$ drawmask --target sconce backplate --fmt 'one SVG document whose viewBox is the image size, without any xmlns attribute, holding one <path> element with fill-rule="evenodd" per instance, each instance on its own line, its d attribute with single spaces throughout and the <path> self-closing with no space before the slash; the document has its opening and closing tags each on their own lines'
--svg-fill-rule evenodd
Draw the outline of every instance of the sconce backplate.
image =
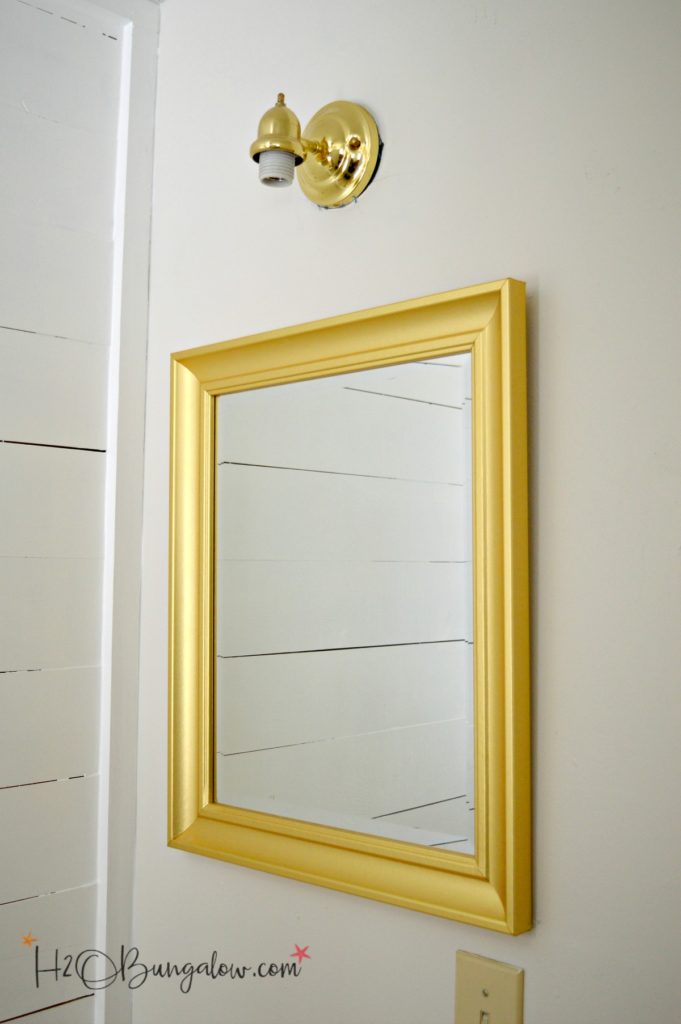
<svg viewBox="0 0 681 1024">
<path fill-rule="evenodd" d="M 303 132 L 303 145 L 307 153 L 306 158 L 297 170 L 298 181 L 305 195 L 317 205 L 326 208 L 341 207 L 355 200 L 366 188 L 371 181 L 377 166 L 380 148 L 380 138 L 375 120 L 363 107 L 351 102 L 339 100 L 322 107 L 312 118 Z"/>
</svg>

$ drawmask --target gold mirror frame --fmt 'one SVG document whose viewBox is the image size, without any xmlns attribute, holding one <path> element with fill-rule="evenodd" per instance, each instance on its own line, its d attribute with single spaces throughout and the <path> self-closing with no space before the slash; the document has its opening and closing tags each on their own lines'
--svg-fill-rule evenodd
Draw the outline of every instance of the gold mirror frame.
<svg viewBox="0 0 681 1024">
<path fill-rule="evenodd" d="M 531 869 L 529 637 L 525 332 L 525 290 L 521 281 L 503 280 L 177 353 L 172 356 L 171 428 L 169 668 L 169 846 L 511 934 L 531 929 Z M 213 700 L 214 459 L 215 398 L 221 394 L 469 351 L 473 355 L 474 671 L 476 834 L 474 855 L 459 854 L 219 804 L 214 799 Z"/>
</svg>

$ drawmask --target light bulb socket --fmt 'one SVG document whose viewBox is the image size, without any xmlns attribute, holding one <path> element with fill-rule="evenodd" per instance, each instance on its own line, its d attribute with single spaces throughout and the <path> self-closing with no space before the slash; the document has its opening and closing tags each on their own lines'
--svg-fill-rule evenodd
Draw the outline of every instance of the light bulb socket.
<svg viewBox="0 0 681 1024">
<path fill-rule="evenodd" d="M 278 149 L 273 149 L 260 153 L 258 162 L 259 174 L 259 180 L 264 184 L 271 187 L 285 187 L 292 184 L 295 171 L 295 157 L 293 153 Z"/>
</svg>

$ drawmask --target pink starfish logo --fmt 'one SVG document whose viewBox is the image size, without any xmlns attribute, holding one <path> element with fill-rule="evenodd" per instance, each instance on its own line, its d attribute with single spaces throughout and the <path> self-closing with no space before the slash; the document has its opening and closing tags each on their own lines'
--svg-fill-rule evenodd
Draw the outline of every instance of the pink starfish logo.
<svg viewBox="0 0 681 1024">
<path fill-rule="evenodd" d="M 312 959 L 307 951 L 310 947 L 308 945 L 302 948 L 301 948 L 295 943 L 295 951 L 289 956 L 298 958 L 298 964 L 300 965 L 303 959 Z"/>
</svg>

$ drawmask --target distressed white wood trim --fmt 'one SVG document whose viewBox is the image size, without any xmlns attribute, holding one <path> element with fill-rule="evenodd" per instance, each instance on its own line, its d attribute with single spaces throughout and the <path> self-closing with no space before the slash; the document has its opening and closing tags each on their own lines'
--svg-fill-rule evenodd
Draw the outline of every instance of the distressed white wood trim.
<svg viewBox="0 0 681 1024">
<path fill-rule="evenodd" d="M 0 439 L 105 451 L 106 445 L 106 412 L 108 351 L 106 347 L 23 331 L 0 329 Z"/>
<path fill-rule="evenodd" d="M 120 462 L 123 488 L 132 478 L 127 474 L 126 453 L 116 449 L 117 432 L 126 433 L 123 418 L 116 420 L 119 380 L 124 374 L 112 359 L 109 392 L 109 419 L 104 432 L 108 344 L 121 333 L 121 316 L 133 315 L 135 334 L 127 333 L 134 355 L 133 389 L 140 430 L 125 437 L 133 452 L 133 470 L 141 457 L 153 112 L 158 14 L 147 2 L 94 4 L 86 0 L 7 0 L 0 14 L 14 25 L 17 33 L 0 33 L 0 97 L 6 106 L 6 117 L 38 159 L 42 142 L 57 161 L 54 178 L 38 190 L 38 202 L 32 209 L 21 190 L 33 173 L 37 185 L 43 169 L 33 166 L 25 182 L 15 180 L 22 168 L 10 168 L 9 196 L 3 206 L 5 258 L 1 340 L 10 358 L 7 390 L 28 391 L 29 413 L 45 402 L 48 411 L 21 436 L 30 419 L 12 399 L 1 403 L 4 438 L 51 446 L 34 454 L 34 461 L 56 466 L 55 444 L 109 449 L 108 504 L 113 511 L 117 458 Z M 97 550 L 98 558 L 23 558 L 23 573 L 16 570 L 18 559 L 4 558 L 0 598 L 4 606 L 0 631 L 13 668 L 98 664 L 102 652 L 99 631 L 90 629 L 102 606 L 101 540 L 84 534 L 82 550 Z M 10 842 L 9 869 L 0 874 L 14 900 L 21 886 L 29 898 L 46 886 L 51 890 L 96 878 L 96 798 L 100 783 L 95 774 L 87 779 L 16 787 L 0 791 Z M 106 215 L 98 224 L 93 205 L 72 203 L 78 184 L 78 153 L 81 142 L 83 179 L 104 178 L 89 159 L 85 136 L 89 136 L 95 164 L 110 143 L 125 142 L 117 181 L 122 182 L 129 152 L 138 154 L 130 163 L 128 193 L 119 188 L 113 242 Z M 77 514 L 70 525 L 66 498 L 58 503 L 57 530 L 36 545 L 41 515 L 26 523 L 12 521 L 12 547 L 52 555 L 62 544 L 72 556 L 77 545 Z M 122 606 L 137 624 L 135 573 L 139 574 L 139 543 L 134 547 L 134 531 L 122 534 Z M 127 239 L 141 239 L 130 277 L 130 291 L 142 301 L 120 301 L 122 271 L 129 261 L 123 251 L 124 229 Z M 92 1020 L 95 1000 L 88 1000 L 87 1011 L 79 1004 L 44 1012 L 40 1019 Z M 114 586 L 113 525 L 110 520 L 104 593 L 106 616 L 110 616 Z M 49 682 L 50 673 L 15 673 L 25 685 L 11 694 L 20 702 Z M 120 56 L 132 53 L 132 93 L 119 94 Z M 40 62 L 25 60 L 39 30 L 45 44 Z M 85 627 L 81 639 L 59 625 L 67 619 L 65 609 Z M 135 632 L 120 642 L 136 663 L 137 647 Z M 132 490 L 132 514 L 140 524 L 141 474 L 137 495 Z M 63 352 L 68 368 L 52 376 L 43 361 L 59 364 Z M 73 754 L 92 769 L 91 754 L 74 746 Z M 18 777 L 40 771 L 29 756 Z M 129 918 L 132 891 L 130 886 L 120 895 Z M 70 408 L 63 419 L 55 410 L 56 397 Z M 136 729 L 126 732 L 126 747 L 135 750 Z M 70 701 L 48 694 L 64 713 Z M 97 269 L 107 281 L 107 292 L 96 286 Z M 86 412 L 78 426 L 72 410 L 82 406 Z M 28 644 L 31 627 L 38 638 L 37 646 Z M 50 836 L 50 856 L 45 858 L 45 834 Z M 58 773 L 72 769 L 61 763 L 52 767 Z M 132 869 L 132 848 L 124 853 Z M 20 484 L 30 485 L 29 477 L 19 475 Z M 89 722 L 89 742 L 97 738 Z M 113 304 L 110 270 L 114 267 Z M 26 615 L 14 608 L 24 602 Z M 65 433 L 55 437 L 54 424 Z M 116 119 L 119 106 L 126 116 Z"/>
<path fill-rule="evenodd" d="M 129 97 L 121 115 L 127 119 L 125 192 L 119 196 L 119 224 L 123 229 L 116 264 L 119 281 L 115 328 L 120 338 L 118 361 L 110 376 L 108 437 L 114 469 L 108 480 L 106 541 L 110 554 L 105 573 L 105 605 L 111 626 L 104 651 L 110 670 L 102 686 L 103 713 L 100 740 L 100 822 L 98 836 L 98 872 L 103 882 L 98 889 L 97 948 L 114 948 L 131 941 L 137 781 L 137 709 L 139 685 L 139 635 L 144 429 L 153 149 L 159 10 L 146 0 L 92 0 L 95 5 L 130 19 L 127 28 Z M 113 986 L 96 996 L 95 1021 L 128 1024 L 132 1017 L 132 993 L 124 986 Z"/>
<path fill-rule="evenodd" d="M 3 861 L 0 873 L 0 902 L 73 888 L 94 882 L 96 878 L 97 778 L 93 776 L 87 778 L 53 782 L 0 790 L 0 817 L 3 822 Z"/>
<path fill-rule="evenodd" d="M 112 232 L 111 210 L 106 198 L 112 195 L 115 151 L 115 139 L 101 133 L 95 134 L 73 126 L 32 115 L 23 108 L 0 104 L 0 136 L 13 139 L 13 144 L 7 147 L 0 165 L 0 217 L 10 211 L 19 216 L 23 222 L 64 228 L 76 232 L 85 232 L 110 240 Z"/>
<path fill-rule="evenodd" d="M 0 674 L 0 787 L 14 786 L 55 779 L 64 779 L 96 773 L 98 769 L 99 671 L 95 666 L 45 671 Z"/>
<path fill-rule="evenodd" d="M 33 445 L 0 443 L 0 556 L 101 558 L 103 545 L 101 514 L 96 513 L 104 507 L 105 454 Z"/>
<path fill-rule="evenodd" d="M 0 325 L 10 328 L 106 345 L 109 340 L 109 325 L 111 302 L 110 290 L 112 249 L 110 240 L 64 227 L 26 223 L 19 215 L 3 211 L 3 244 L 0 250 L 0 277 L 3 282 L 0 304 Z"/>
<path fill-rule="evenodd" d="M 99 664 L 100 654 L 102 564 L 100 559 L 2 557 L 0 561 L 0 650 L 2 654 L 1 671 L 17 671 Z"/>
<path fill-rule="evenodd" d="M 119 45 L 117 32 L 122 20 L 99 10 L 95 20 L 91 5 L 69 3 L 65 0 L 3 0 L 0 15 L 4 30 L 0 35 L 0 100 L 37 118 L 71 125 L 92 134 L 115 134 L 111 128 L 118 102 L 118 69 L 109 57 Z M 41 59 L 38 64 L 31 58 L 38 33 L 40 36 Z"/>
<path fill-rule="evenodd" d="M 85 0 L 95 6 L 110 11 L 128 19 L 133 23 L 136 32 L 146 31 L 152 34 L 158 44 L 159 24 L 159 12 L 155 9 L 157 0 Z"/>
<path fill-rule="evenodd" d="M 21 938 L 29 933 L 37 939 L 40 947 L 38 966 L 54 966 L 54 950 L 59 949 L 61 956 L 93 947 L 95 932 L 96 886 L 91 884 L 54 893 L 0 905 L 0 1021 L 25 1013 L 32 1014 L 26 1020 L 32 1022 L 42 1020 L 49 1024 L 56 1020 L 68 1024 L 82 1024 L 93 1019 L 94 1001 L 90 999 L 48 1011 L 35 1013 L 37 1009 L 82 996 L 85 990 L 77 979 L 55 979 L 54 975 L 44 974 L 39 976 L 40 986 L 35 988 L 35 949 L 22 944 Z"/>
</svg>

